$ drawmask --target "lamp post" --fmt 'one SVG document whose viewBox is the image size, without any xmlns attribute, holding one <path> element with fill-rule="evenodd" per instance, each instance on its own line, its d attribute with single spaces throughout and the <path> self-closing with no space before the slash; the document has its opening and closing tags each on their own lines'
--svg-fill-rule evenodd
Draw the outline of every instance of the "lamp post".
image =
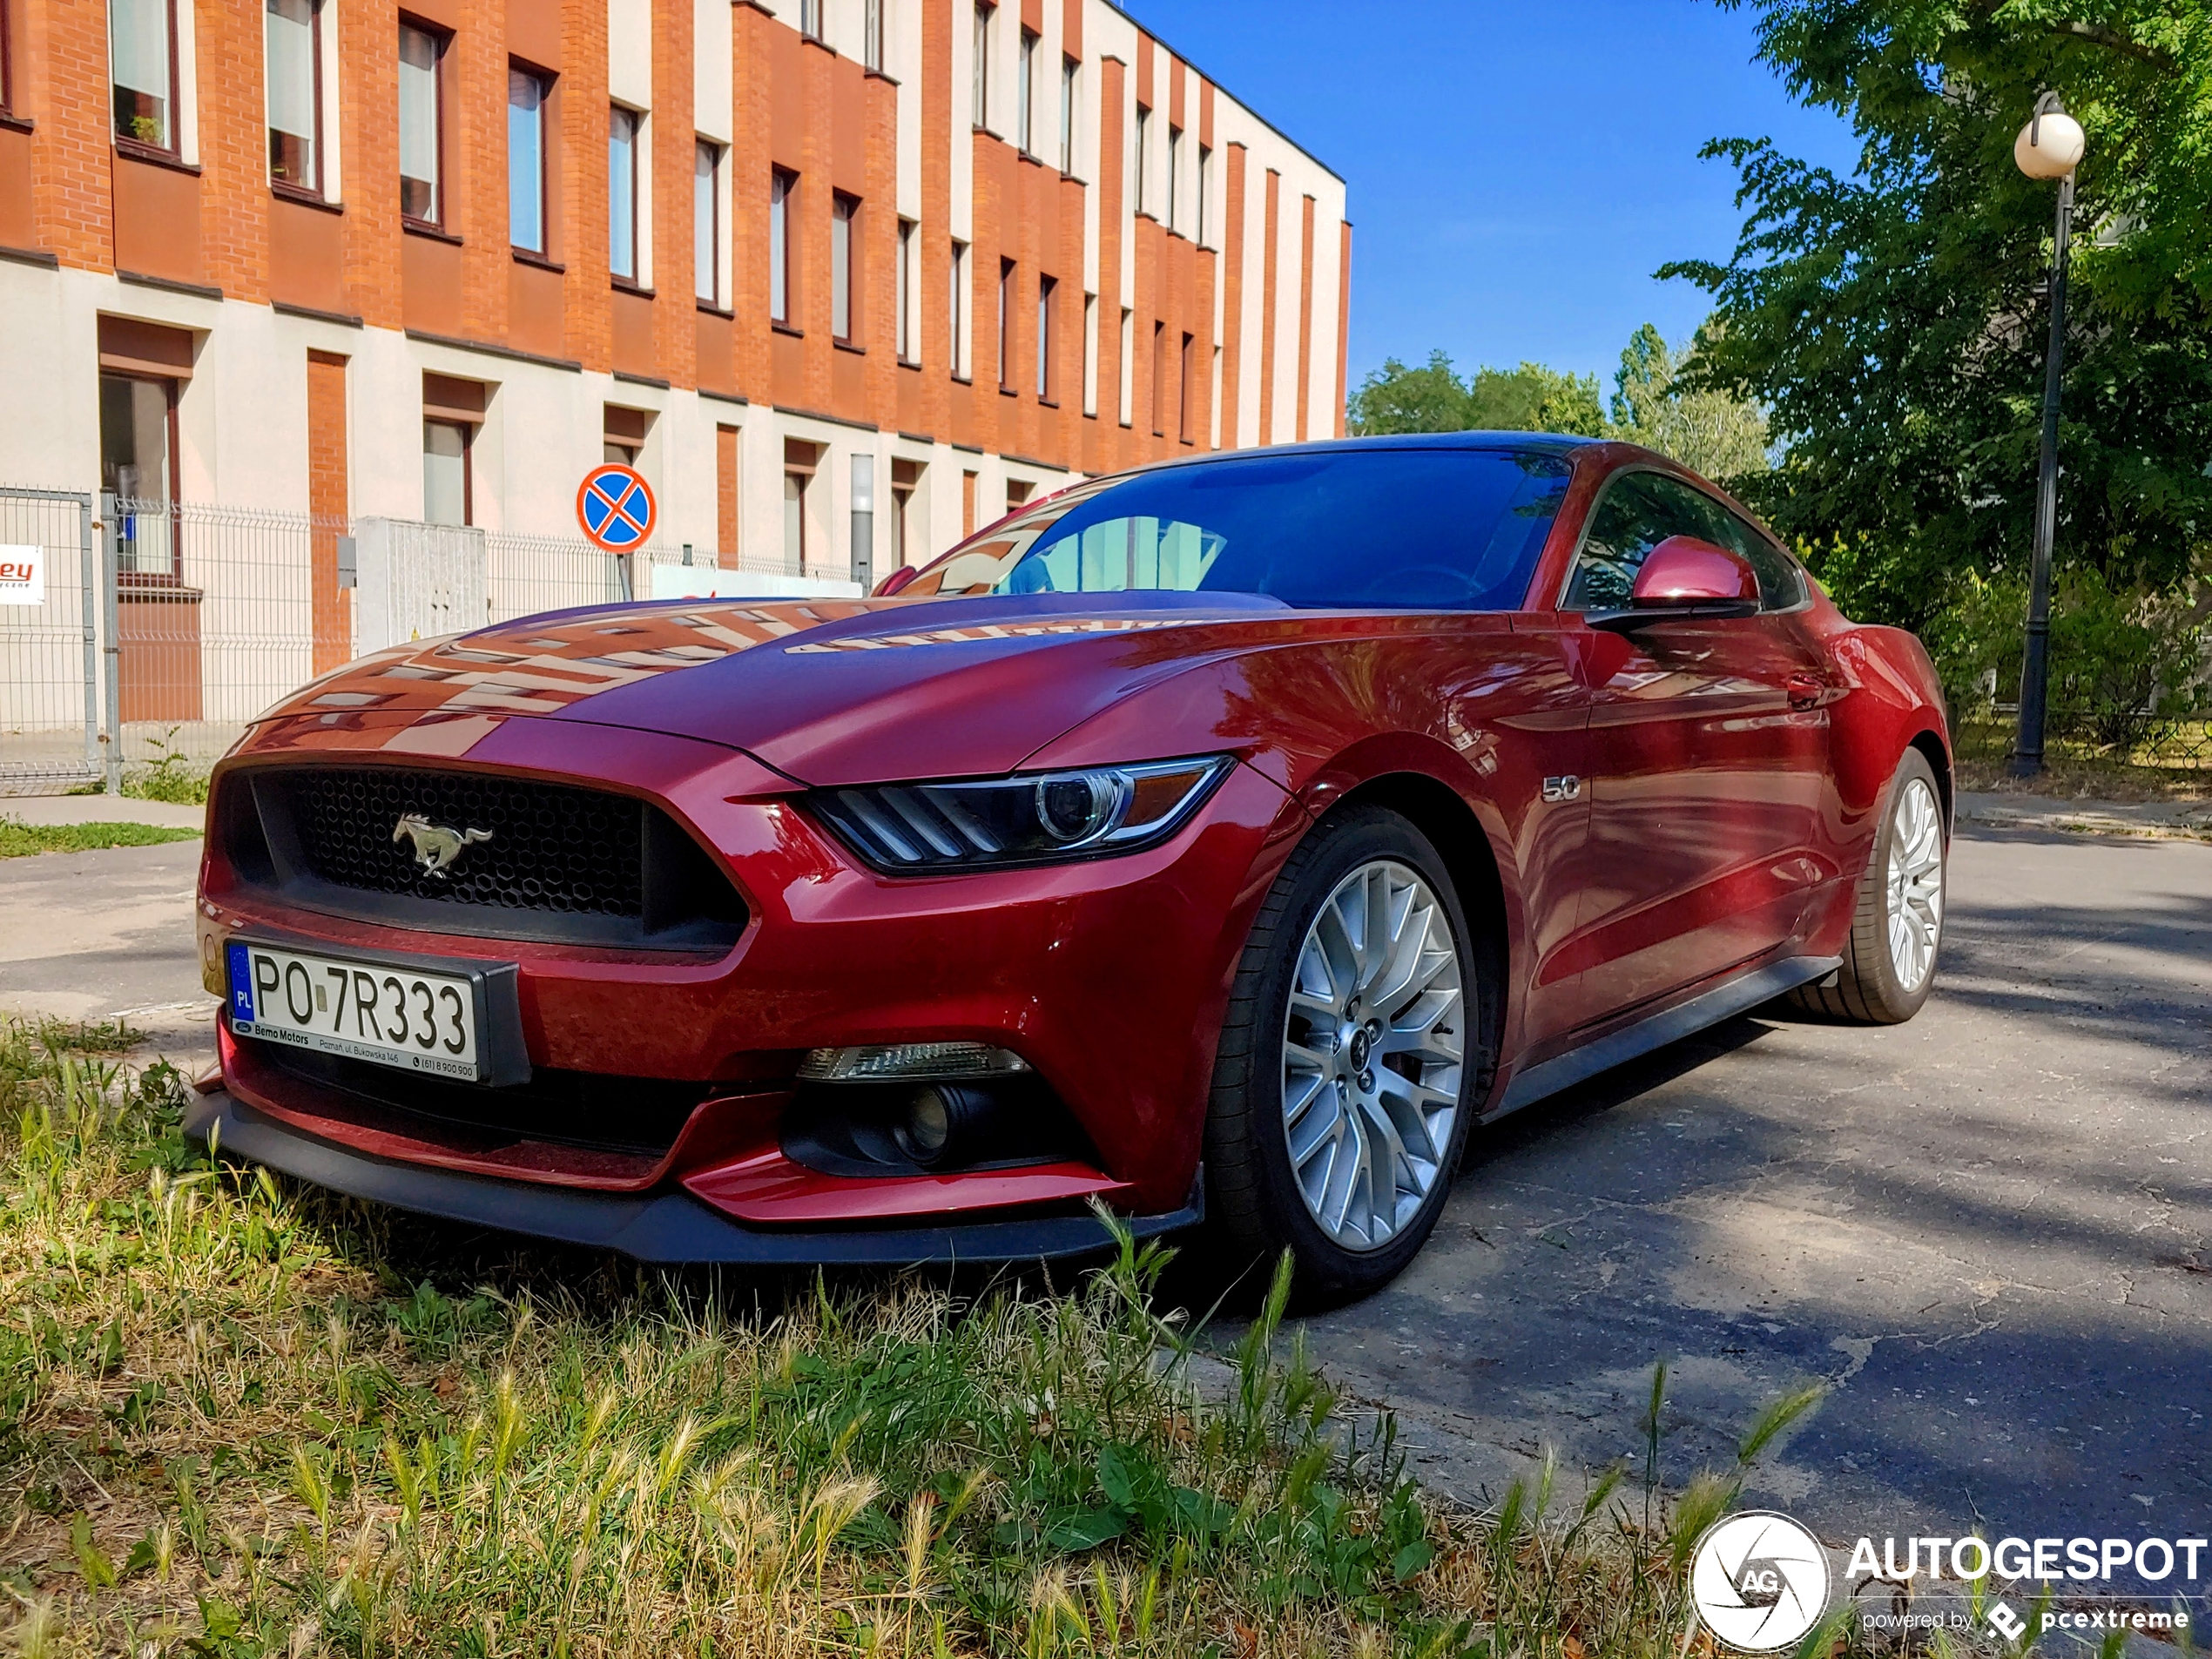
<svg viewBox="0 0 2212 1659">
<path fill-rule="evenodd" d="M 2058 474 L 2057 449 L 2069 233 L 2074 199 L 2074 175 L 2085 150 L 2085 135 L 2079 123 L 2065 112 L 2058 94 L 2047 91 L 2040 97 L 2030 121 L 2015 139 L 2014 158 L 2022 172 L 2033 179 L 2059 181 L 2053 264 L 2049 281 L 2050 327 L 2027 617 L 2016 740 L 2009 770 L 2014 777 L 2033 777 L 2042 772 L 2048 671 L 2049 603 Z"/>
</svg>

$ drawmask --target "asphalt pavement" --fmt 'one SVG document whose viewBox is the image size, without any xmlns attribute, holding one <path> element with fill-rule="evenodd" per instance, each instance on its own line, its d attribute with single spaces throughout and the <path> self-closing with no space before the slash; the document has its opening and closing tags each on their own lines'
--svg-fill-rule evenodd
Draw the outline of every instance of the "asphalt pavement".
<svg viewBox="0 0 2212 1659">
<path fill-rule="evenodd" d="M 1826 1382 L 1829 1398 L 1762 1463 L 1749 1494 L 1835 1538 L 1986 1535 L 2202 1538 L 2212 1534 L 2212 844 L 1966 827 L 1954 842 L 1949 924 L 1936 994 L 1910 1024 L 1871 1029 L 1799 1022 L 1773 1008 L 1736 1021 L 1480 1132 L 1431 1245 L 1385 1293 L 1308 1322 L 1312 1356 L 1359 1397 L 1399 1412 L 1425 1480 L 1480 1503 L 1553 1447 L 1571 1481 L 1620 1458 L 1642 1469 L 1642 1418 L 1656 1362 L 1671 1368 L 1662 1468 L 1670 1484 L 1733 1461 L 1735 1440 L 1762 1404 L 1803 1381 Z"/>
</svg>

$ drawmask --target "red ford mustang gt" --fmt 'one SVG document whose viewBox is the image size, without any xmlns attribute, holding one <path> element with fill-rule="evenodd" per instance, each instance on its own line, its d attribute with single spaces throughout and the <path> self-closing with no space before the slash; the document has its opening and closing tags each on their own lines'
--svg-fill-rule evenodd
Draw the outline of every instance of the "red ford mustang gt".
<svg viewBox="0 0 2212 1659">
<path fill-rule="evenodd" d="M 341 1190 L 414 1210 L 664 1261 L 844 1262 L 1027 1258 L 1096 1248 L 1095 1197 L 1145 1234 L 1207 1221 L 1239 1251 L 1293 1251 L 1309 1290 L 1356 1293 L 1398 1271 L 1433 1228 L 1460 1151 L 1480 1125 L 1620 1062 L 1785 994 L 1844 1019 L 1901 1021 L 1926 997 L 1941 934 L 1952 771 L 1938 681 L 1910 635 L 1849 623 L 1771 536 L 1710 484 L 1635 447 L 1521 435 L 1464 434 L 1233 453 L 1082 483 L 1008 519 L 869 600 L 627 604 L 549 615 L 378 652 L 310 685 L 260 720 L 216 772 L 198 918 L 206 982 L 221 997 L 220 1062 L 189 1123 L 223 1148 Z"/>
</svg>

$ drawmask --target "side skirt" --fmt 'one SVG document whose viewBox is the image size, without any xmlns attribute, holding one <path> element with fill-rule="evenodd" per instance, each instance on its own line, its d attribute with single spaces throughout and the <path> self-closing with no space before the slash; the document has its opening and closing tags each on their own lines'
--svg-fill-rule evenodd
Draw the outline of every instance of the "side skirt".
<svg viewBox="0 0 2212 1659">
<path fill-rule="evenodd" d="M 1489 1122 L 1571 1087 L 1601 1073 L 1748 1011 L 1791 990 L 1834 973 L 1842 966 L 1840 957 L 1786 957 L 1514 1076 L 1499 1106 L 1481 1121 Z"/>
</svg>

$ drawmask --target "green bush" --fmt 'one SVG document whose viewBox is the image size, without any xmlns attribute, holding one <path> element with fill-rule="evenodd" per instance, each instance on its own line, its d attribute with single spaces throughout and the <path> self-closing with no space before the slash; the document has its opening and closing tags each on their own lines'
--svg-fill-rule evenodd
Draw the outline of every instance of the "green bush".
<svg viewBox="0 0 2212 1659">
<path fill-rule="evenodd" d="M 210 772 L 196 765 L 173 745 L 178 728 L 172 726 L 164 738 L 151 740 L 156 758 L 152 763 L 130 772 L 124 780 L 123 793 L 129 798 L 185 805 L 206 805 L 210 789 Z"/>
</svg>

